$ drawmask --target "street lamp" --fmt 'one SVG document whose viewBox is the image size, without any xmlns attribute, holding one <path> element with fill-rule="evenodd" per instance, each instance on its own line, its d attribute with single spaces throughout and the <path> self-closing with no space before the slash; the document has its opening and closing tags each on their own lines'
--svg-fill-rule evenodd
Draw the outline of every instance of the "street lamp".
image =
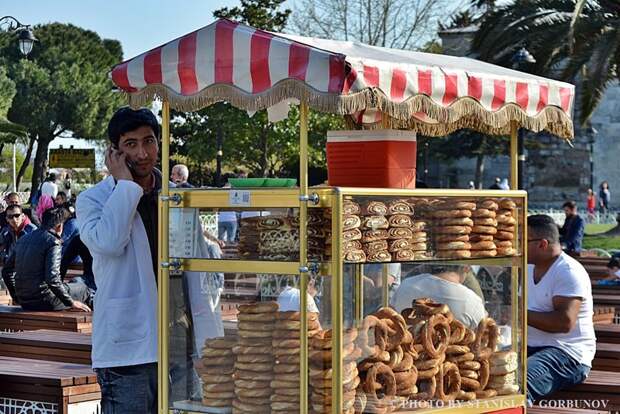
<svg viewBox="0 0 620 414">
<path fill-rule="evenodd" d="M 28 56 L 32 50 L 34 44 L 37 40 L 33 33 L 32 28 L 28 25 L 24 25 L 15 18 L 11 16 L 5 16 L 0 18 L 0 29 L 5 25 L 8 32 L 13 32 L 18 33 L 18 43 L 19 49 L 23 56 Z"/>
<path fill-rule="evenodd" d="M 588 139 L 589 149 L 590 174 L 590 188 L 594 191 L 594 158 L 593 160 L 594 149 L 595 137 L 598 132 L 591 124 L 588 124 L 587 128 L 585 129 L 585 133 Z"/>
<path fill-rule="evenodd" d="M 519 127 L 518 134 L 518 155 L 517 159 L 518 169 L 518 189 L 525 189 L 525 175 L 524 171 L 526 158 L 524 144 L 524 130 Z M 517 70 L 521 69 L 524 64 L 531 64 L 536 63 L 536 60 L 525 47 L 520 47 L 514 54 L 511 59 L 513 69 Z"/>
</svg>

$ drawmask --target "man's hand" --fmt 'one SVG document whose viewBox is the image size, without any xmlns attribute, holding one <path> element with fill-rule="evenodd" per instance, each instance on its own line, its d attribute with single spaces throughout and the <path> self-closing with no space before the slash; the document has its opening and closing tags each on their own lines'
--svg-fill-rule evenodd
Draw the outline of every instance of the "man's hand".
<svg viewBox="0 0 620 414">
<path fill-rule="evenodd" d="M 133 179 L 131 172 L 127 164 L 126 154 L 119 151 L 111 147 L 106 150 L 105 157 L 105 164 L 109 172 L 117 181 L 122 179 L 132 181 Z"/>
<path fill-rule="evenodd" d="M 80 311 L 85 312 L 91 312 L 91 310 L 88 306 L 83 303 L 79 301 L 73 301 L 73 303 L 71 309 L 72 310 Z"/>
</svg>

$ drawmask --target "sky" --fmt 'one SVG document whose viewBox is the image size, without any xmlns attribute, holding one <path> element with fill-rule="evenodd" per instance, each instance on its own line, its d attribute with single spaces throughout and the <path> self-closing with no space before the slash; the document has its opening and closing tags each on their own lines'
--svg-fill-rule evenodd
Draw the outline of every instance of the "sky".
<svg viewBox="0 0 620 414">
<path fill-rule="evenodd" d="M 124 58 L 130 58 L 192 31 L 207 25 L 213 21 L 213 11 L 222 7 L 233 7 L 239 4 L 239 0 L 87 0 L 0 0 L 0 16 L 10 15 L 16 18 L 23 24 L 31 25 L 55 22 L 69 23 L 97 32 L 101 37 L 119 40 L 123 46 Z"/>
<path fill-rule="evenodd" d="M 213 11 L 222 7 L 233 7 L 239 4 L 238 0 L 93 0 L 0 0 L 0 17 L 8 15 L 13 16 L 24 25 L 35 25 L 55 22 L 68 23 L 94 31 L 104 38 L 119 40 L 123 46 L 124 60 L 133 57 L 185 34 L 205 26 L 214 21 Z M 70 138 L 57 138 L 50 144 L 50 150 L 61 147 L 92 148 L 93 144 L 87 141 Z M 100 164 L 101 155 L 98 150 L 97 159 Z"/>
</svg>

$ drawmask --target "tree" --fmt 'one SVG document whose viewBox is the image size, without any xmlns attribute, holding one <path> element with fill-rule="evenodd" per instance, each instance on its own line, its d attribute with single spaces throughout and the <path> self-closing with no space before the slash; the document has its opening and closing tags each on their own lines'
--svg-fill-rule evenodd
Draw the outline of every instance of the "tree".
<svg viewBox="0 0 620 414">
<path fill-rule="evenodd" d="M 290 9 L 279 10 L 280 6 L 287 0 L 241 0 L 241 7 L 235 7 L 231 9 L 225 7 L 217 10 L 213 13 L 215 18 L 225 18 L 238 21 L 253 27 L 271 31 L 280 32 L 285 28 L 288 19 L 291 13 Z"/>
<path fill-rule="evenodd" d="M 421 47 L 435 36 L 438 22 L 460 7 L 460 4 L 446 0 L 300 0 L 292 17 L 293 28 L 302 35 L 349 41 L 357 41 L 376 46 L 404 49 L 415 49 Z"/>
<path fill-rule="evenodd" d="M 571 82 L 579 82 L 582 87 L 582 94 L 578 101 L 579 119 L 582 124 L 587 123 L 607 87 L 620 79 L 620 6 L 616 0 L 596 0 L 571 2 L 562 0 L 517 0 L 493 10 L 483 18 L 473 46 L 480 59 L 505 66 L 512 66 L 511 58 L 519 48 L 524 47 L 535 57 L 536 63 L 530 65 L 527 69 L 533 73 L 548 76 L 555 76 Z"/>
<path fill-rule="evenodd" d="M 121 97 L 113 93 L 108 74 L 111 67 L 122 59 L 122 50 L 118 41 L 101 39 L 96 33 L 68 24 L 53 23 L 34 27 L 34 31 L 39 40 L 28 59 L 22 59 L 6 34 L 0 35 L 0 63 L 8 68 L 9 76 L 16 85 L 16 94 L 8 114 L 10 120 L 27 126 L 31 138 L 30 153 L 36 140 L 36 148 L 31 187 L 35 192 L 46 173 L 49 144 L 60 135 L 96 139 L 105 137 L 106 123 L 112 113 L 122 102 Z M 25 154 L 27 163 L 31 154 Z"/>
</svg>

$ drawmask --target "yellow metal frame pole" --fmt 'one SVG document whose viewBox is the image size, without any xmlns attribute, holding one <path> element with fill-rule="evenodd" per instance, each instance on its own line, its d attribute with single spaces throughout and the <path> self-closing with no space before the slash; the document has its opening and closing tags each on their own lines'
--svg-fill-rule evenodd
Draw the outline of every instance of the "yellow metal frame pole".
<svg viewBox="0 0 620 414">
<path fill-rule="evenodd" d="M 307 103 L 301 101 L 300 108 L 300 194 L 299 214 L 300 218 L 299 224 L 300 228 L 299 238 L 300 242 L 299 262 L 300 298 L 300 312 L 301 316 L 300 339 L 300 414 L 307 414 L 308 410 L 308 344 L 307 303 L 308 267 L 307 258 L 307 205 L 306 196 L 308 196 L 308 179 L 307 175 L 308 169 L 308 108 Z"/>
<path fill-rule="evenodd" d="M 518 127 L 516 122 L 512 120 L 511 125 L 510 148 L 510 162 L 511 160 L 510 168 L 511 190 L 518 190 L 518 177 L 519 173 L 518 168 Z"/>
<path fill-rule="evenodd" d="M 382 267 L 382 304 L 384 307 L 388 306 L 389 302 L 389 290 L 388 285 L 389 273 L 389 269 L 387 264 L 383 264 Z"/>
<path fill-rule="evenodd" d="M 161 266 L 163 262 L 169 262 L 169 251 L 168 247 L 169 229 L 169 204 L 159 199 L 160 210 L 159 225 L 159 239 L 158 248 L 160 259 L 159 264 L 158 279 L 159 313 L 158 311 L 159 323 L 159 360 L 158 369 L 159 375 L 158 388 L 159 412 L 162 414 L 168 412 L 169 402 L 168 387 L 168 342 L 169 338 L 168 325 L 169 311 L 168 307 L 169 301 L 169 268 Z M 162 148 L 161 152 L 162 162 L 162 185 L 161 196 L 169 196 L 169 155 L 170 133 L 170 111 L 169 102 L 164 100 L 162 108 Z"/>
<path fill-rule="evenodd" d="M 355 320 L 356 324 L 360 325 L 364 317 L 364 308 L 363 287 L 364 279 L 363 264 L 354 264 L 353 267 L 354 271 L 355 295 Z"/>
<path fill-rule="evenodd" d="M 522 388 L 522 392 L 525 393 L 527 385 L 527 332 L 528 328 L 527 321 L 527 300 L 528 288 L 527 283 L 528 279 L 527 275 L 528 270 L 527 243 L 528 234 L 527 219 L 527 214 L 528 198 L 526 193 L 523 200 L 523 207 L 521 213 L 522 227 L 522 237 L 520 245 L 522 262 L 521 267 L 521 296 L 522 302 L 520 307 L 521 315 L 521 320 L 524 328 L 521 334 L 521 360 L 523 369 L 521 381 Z"/>
<path fill-rule="evenodd" d="M 343 199 L 342 194 L 337 188 L 332 208 L 332 256 L 333 268 L 331 290 L 332 336 L 332 414 L 340 414 L 342 410 L 343 394 L 342 384 L 343 374 L 342 370 L 343 366 L 342 354 L 343 332 L 343 261 L 341 245 L 342 241 L 342 219 Z"/>
</svg>

